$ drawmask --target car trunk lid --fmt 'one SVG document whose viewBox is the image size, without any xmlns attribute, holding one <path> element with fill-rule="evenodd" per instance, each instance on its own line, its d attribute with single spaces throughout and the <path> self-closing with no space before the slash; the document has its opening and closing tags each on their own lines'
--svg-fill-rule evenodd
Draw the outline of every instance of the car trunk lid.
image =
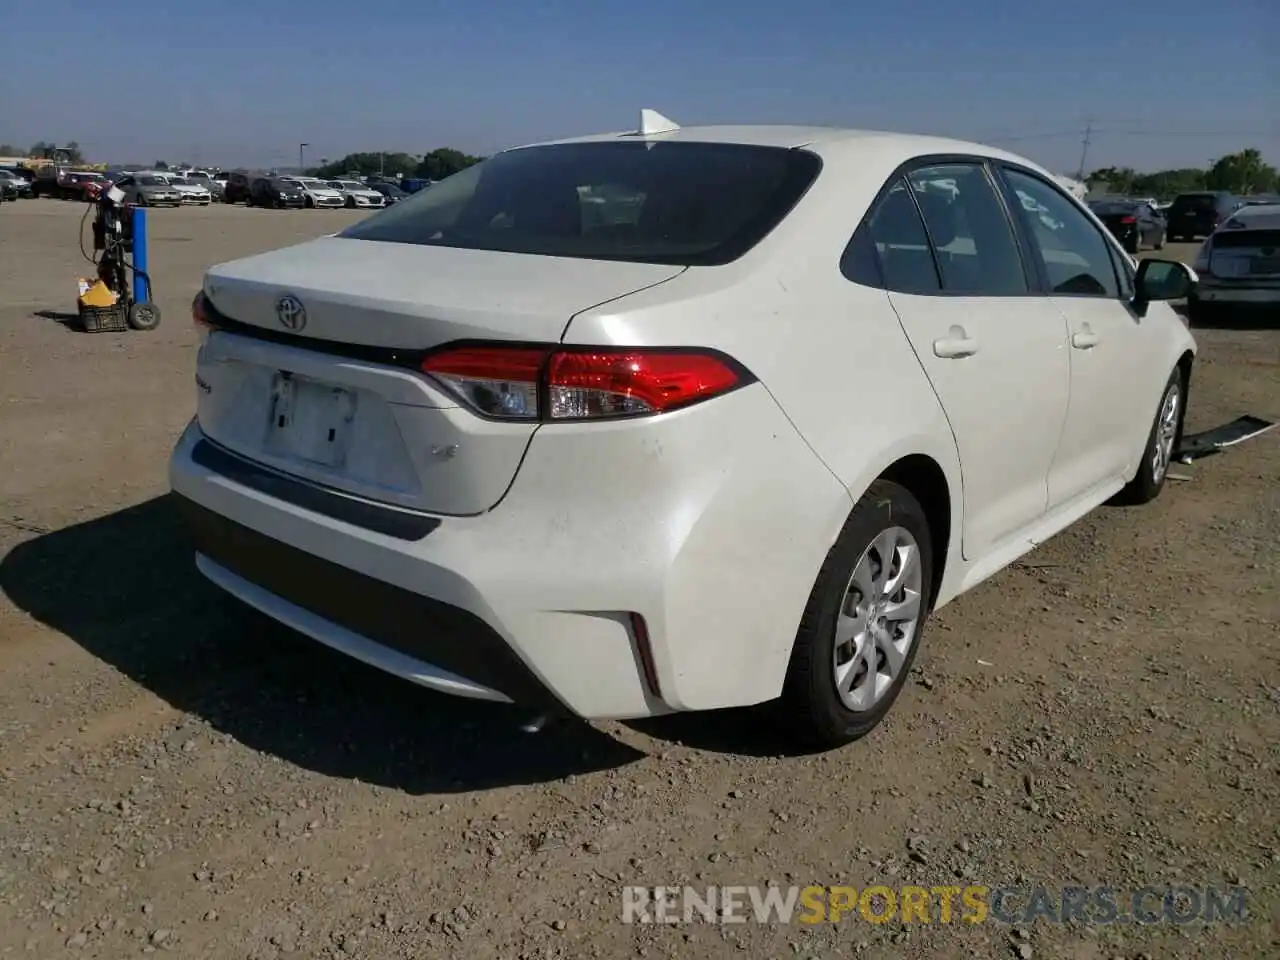
<svg viewBox="0 0 1280 960">
<path fill-rule="evenodd" d="M 433 513 L 469 516 L 493 507 L 509 487 L 537 424 L 533 421 L 489 421 L 463 408 L 438 384 L 417 369 L 417 360 L 429 348 L 464 340 L 557 342 L 574 314 L 675 277 L 684 267 L 550 257 L 367 241 L 332 237 L 214 267 L 208 272 L 203 290 L 216 311 L 233 322 L 208 338 L 198 361 L 198 418 L 205 435 L 230 451 L 288 474 L 364 498 Z"/>
</svg>

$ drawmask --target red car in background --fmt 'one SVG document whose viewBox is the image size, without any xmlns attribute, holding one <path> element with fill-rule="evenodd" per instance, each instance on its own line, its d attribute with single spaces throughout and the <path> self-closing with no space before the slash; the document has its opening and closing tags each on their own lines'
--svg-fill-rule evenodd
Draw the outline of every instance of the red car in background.
<svg viewBox="0 0 1280 960">
<path fill-rule="evenodd" d="M 103 174 L 92 171 L 74 170 L 53 165 L 48 165 L 37 170 L 32 185 L 33 197 L 47 196 L 69 200 L 96 201 L 100 196 L 102 191 L 110 182 Z"/>
</svg>

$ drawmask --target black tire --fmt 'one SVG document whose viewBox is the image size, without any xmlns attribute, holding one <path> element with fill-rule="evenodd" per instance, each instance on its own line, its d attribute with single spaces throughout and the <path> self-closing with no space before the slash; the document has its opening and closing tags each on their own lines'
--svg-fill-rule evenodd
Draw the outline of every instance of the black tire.
<svg viewBox="0 0 1280 960">
<path fill-rule="evenodd" d="M 1127 505 L 1139 505 L 1151 502 L 1159 495 L 1167 480 L 1168 471 L 1175 459 L 1181 439 L 1183 419 L 1185 412 L 1186 382 L 1181 367 L 1174 369 L 1160 397 L 1136 475 L 1116 496 L 1116 502 Z M 1161 440 L 1162 432 L 1161 428 L 1166 416 L 1167 405 L 1171 394 L 1175 396 L 1176 407 L 1171 414 L 1174 421 L 1172 443 L 1169 449 L 1168 461 L 1157 475 L 1155 461 L 1157 445 Z"/>
<path fill-rule="evenodd" d="M 801 620 L 779 706 L 798 740 L 807 747 L 822 749 L 836 748 L 865 736 L 883 720 L 903 688 L 920 645 L 932 600 L 933 561 L 929 525 L 921 505 L 907 489 L 891 481 L 876 480 L 855 506 L 821 568 Z M 836 625 L 856 567 L 880 534 L 894 527 L 904 528 L 917 543 L 921 577 L 920 606 L 913 639 L 897 677 L 870 710 L 856 712 L 847 708 L 836 689 L 835 640 Z"/>
<path fill-rule="evenodd" d="M 1159 234 L 1154 247 L 1155 250 L 1159 251 L 1163 250 L 1167 242 L 1167 233 L 1163 229 Z"/>
<path fill-rule="evenodd" d="M 138 193 L 136 199 L 136 206 L 140 207 L 144 207 L 148 206 L 147 202 L 143 193 Z"/>
<path fill-rule="evenodd" d="M 314 200 L 310 196 L 306 196 L 304 203 L 304 206 L 309 209 L 314 208 L 315 204 Z"/>
<path fill-rule="evenodd" d="M 344 206 L 349 209 L 355 208 L 356 204 L 354 197 L 348 196 L 345 200 Z"/>
<path fill-rule="evenodd" d="M 1135 255 L 1139 253 L 1141 248 L 1141 238 L 1140 233 L 1133 237 L 1133 239 L 1125 242 L 1124 249 L 1130 254 Z"/>
<path fill-rule="evenodd" d="M 135 303 L 130 307 L 128 315 L 128 324 L 131 329 L 141 331 L 148 331 L 153 330 L 159 325 L 161 318 L 161 313 L 158 307 L 152 302 Z"/>
</svg>

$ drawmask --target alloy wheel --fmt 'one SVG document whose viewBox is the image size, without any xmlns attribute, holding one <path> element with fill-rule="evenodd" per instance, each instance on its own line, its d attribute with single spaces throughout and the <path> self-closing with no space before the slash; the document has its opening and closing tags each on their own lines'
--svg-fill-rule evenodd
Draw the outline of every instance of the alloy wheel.
<svg viewBox="0 0 1280 960">
<path fill-rule="evenodd" d="M 881 532 L 861 555 L 846 588 L 837 621 L 834 648 L 834 679 L 841 702 L 850 712 L 870 711 L 895 685 L 907 661 L 922 618 L 922 575 L 920 548 L 914 536 L 904 527 L 892 527 Z"/>
<path fill-rule="evenodd" d="M 1165 394 L 1157 420 L 1151 463 L 1153 480 L 1157 485 L 1162 481 L 1172 460 L 1178 430 L 1181 396 L 1181 390 L 1178 384 L 1174 382 Z"/>
</svg>

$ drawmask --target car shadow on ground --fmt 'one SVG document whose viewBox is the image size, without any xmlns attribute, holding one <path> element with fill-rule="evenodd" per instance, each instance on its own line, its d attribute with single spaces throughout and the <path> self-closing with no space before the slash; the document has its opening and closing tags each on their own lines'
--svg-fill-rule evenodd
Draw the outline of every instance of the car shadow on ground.
<svg viewBox="0 0 1280 960">
<path fill-rule="evenodd" d="M 805 746 L 792 735 L 777 703 L 765 703 L 757 706 L 690 713 L 679 713 L 649 719 L 628 721 L 627 726 L 653 739 L 699 750 L 739 757 L 776 758 L 794 758 L 827 752 L 825 748 Z"/>
<path fill-rule="evenodd" d="M 527 716 L 505 706 L 467 701 L 432 693 L 358 663 L 294 633 L 221 593 L 198 573 L 176 510 L 166 496 L 21 542 L 0 560 L 0 586 L 15 606 L 63 634 L 177 708 L 197 716 L 246 745 L 323 774 L 391 787 L 415 794 L 444 793 L 541 782 L 623 766 L 644 755 L 583 723 L 565 720 L 534 736 L 518 729 Z"/>
</svg>

